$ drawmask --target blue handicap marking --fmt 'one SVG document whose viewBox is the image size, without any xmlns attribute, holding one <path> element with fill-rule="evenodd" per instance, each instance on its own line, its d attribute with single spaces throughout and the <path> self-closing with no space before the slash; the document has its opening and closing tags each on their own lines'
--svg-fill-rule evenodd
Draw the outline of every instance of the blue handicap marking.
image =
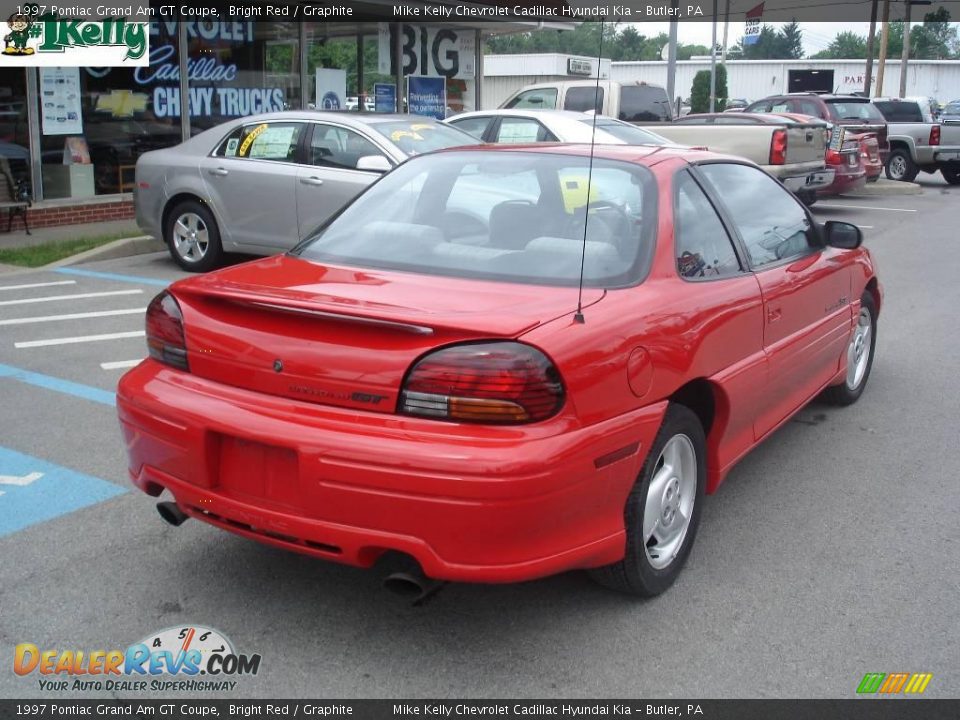
<svg viewBox="0 0 960 720">
<path fill-rule="evenodd" d="M 33 525 L 109 499 L 127 491 L 122 487 L 102 479 L 88 475 L 0 446 L 0 538 Z"/>
</svg>

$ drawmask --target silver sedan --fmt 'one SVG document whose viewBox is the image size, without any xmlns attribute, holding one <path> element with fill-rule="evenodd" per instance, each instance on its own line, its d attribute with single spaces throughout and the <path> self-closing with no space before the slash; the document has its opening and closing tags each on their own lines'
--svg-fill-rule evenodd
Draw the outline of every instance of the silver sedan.
<svg viewBox="0 0 960 720">
<path fill-rule="evenodd" d="M 143 154 L 137 162 L 134 198 L 138 225 L 146 232 L 165 241 L 174 260 L 187 271 L 206 271 L 220 264 L 224 252 L 271 254 L 289 249 L 317 229 L 372 182 L 411 155 L 443 148 L 477 144 L 475 137 L 430 118 L 406 115 L 325 113 L 309 111 L 289 111 L 239 118 L 204 132 L 177 146 Z"/>
</svg>

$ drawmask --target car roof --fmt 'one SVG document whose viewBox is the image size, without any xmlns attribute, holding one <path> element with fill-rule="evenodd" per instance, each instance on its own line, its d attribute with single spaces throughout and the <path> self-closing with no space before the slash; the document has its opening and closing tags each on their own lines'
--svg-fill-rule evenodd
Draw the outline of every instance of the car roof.
<svg viewBox="0 0 960 720">
<path fill-rule="evenodd" d="M 530 117 L 535 118 L 550 117 L 574 120 L 582 122 L 591 118 L 587 113 L 568 110 L 540 109 L 519 108 L 521 109 L 512 108 L 508 109 L 496 109 L 473 111 L 460 113 L 447 119 L 452 120 L 464 118 L 495 115 L 500 116 Z M 599 119 L 609 119 L 601 115 Z"/>
<path fill-rule="evenodd" d="M 650 167 L 666 160 L 679 159 L 691 163 L 707 160 L 726 159 L 742 163 L 747 162 L 742 159 L 703 150 L 677 146 L 633 145 L 615 145 L 580 143 L 536 143 L 534 144 L 491 144 L 459 148 L 451 148 L 435 151 L 432 155 L 454 152 L 519 152 L 535 154 L 566 155 L 581 157 L 589 157 L 628 162 Z"/>
<path fill-rule="evenodd" d="M 260 122 L 300 120 L 305 121 L 326 121 L 355 126 L 371 125 L 379 122 L 398 121 L 439 122 L 435 118 L 410 114 L 355 112 L 331 112 L 306 109 L 307 110 L 293 110 L 247 116 L 238 119 L 244 124 L 250 124 Z"/>
</svg>

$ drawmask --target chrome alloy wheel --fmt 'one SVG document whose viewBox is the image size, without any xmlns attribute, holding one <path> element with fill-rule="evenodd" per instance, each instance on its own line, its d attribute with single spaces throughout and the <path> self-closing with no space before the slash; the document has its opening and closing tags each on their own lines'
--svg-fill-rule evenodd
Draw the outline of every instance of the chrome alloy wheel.
<svg viewBox="0 0 960 720">
<path fill-rule="evenodd" d="M 177 254 L 187 262 L 198 262 L 203 259 L 207 252 L 209 245 L 209 230 L 201 217 L 195 213 L 189 212 L 179 216 L 173 226 L 173 234 L 174 248 Z"/>
<path fill-rule="evenodd" d="M 861 307 L 856 328 L 855 328 L 848 347 L 847 358 L 847 370 L 846 385 L 851 391 L 855 391 L 860 385 L 865 375 L 870 360 L 872 333 L 872 315 L 867 308 Z"/>
<path fill-rule="evenodd" d="M 906 175 L 907 169 L 906 159 L 902 155 L 897 155 L 890 159 L 889 166 L 892 179 L 897 180 L 901 180 Z"/>
<path fill-rule="evenodd" d="M 693 443 L 685 434 L 677 434 L 666 443 L 658 459 L 646 495 L 642 531 L 645 553 L 650 564 L 654 569 L 662 570 L 671 564 L 681 549 L 689 527 L 697 490 L 697 461 Z"/>
</svg>

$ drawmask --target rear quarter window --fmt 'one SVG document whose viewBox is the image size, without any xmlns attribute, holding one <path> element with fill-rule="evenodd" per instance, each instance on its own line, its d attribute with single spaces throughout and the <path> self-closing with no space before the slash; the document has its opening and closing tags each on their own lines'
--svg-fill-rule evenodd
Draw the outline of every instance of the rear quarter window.
<svg viewBox="0 0 960 720">
<path fill-rule="evenodd" d="M 618 119 L 630 122 L 670 121 L 671 115 L 670 102 L 664 89 L 656 86 L 641 85 L 637 86 L 625 86 L 621 88 L 620 99 L 620 107 Z"/>
<path fill-rule="evenodd" d="M 913 122 L 920 123 L 924 122 L 923 116 L 919 104 L 912 102 L 875 101 L 874 104 L 888 122 Z"/>
<path fill-rule="evenodd" d="M 593 110 L 599 113 L 602 112 L 604 97 L 604 87 L 571 87 L 567 89 L 564 100 L 564 110 L 583 112 Z"/>
</svg>

